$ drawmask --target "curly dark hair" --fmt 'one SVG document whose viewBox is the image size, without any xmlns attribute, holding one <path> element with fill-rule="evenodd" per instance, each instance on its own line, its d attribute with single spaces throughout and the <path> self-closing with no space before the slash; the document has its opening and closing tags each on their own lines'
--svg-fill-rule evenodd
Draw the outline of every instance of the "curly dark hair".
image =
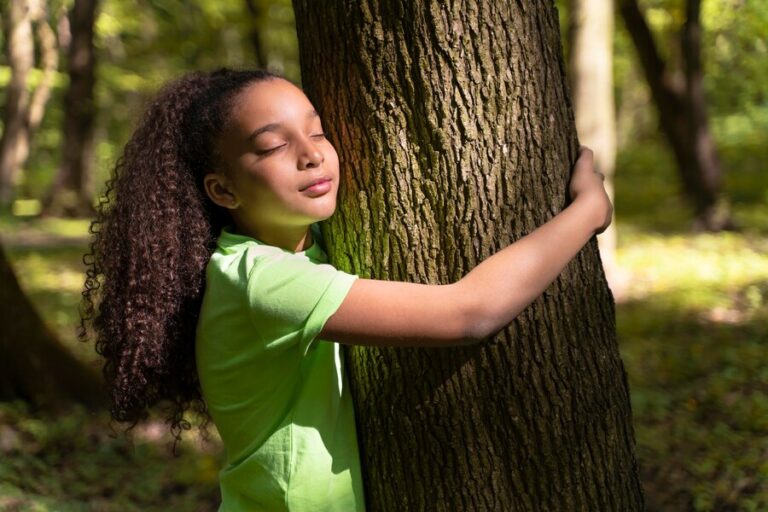
<svg viewBox="0 0 768 512">
<path fill-rule="evenodd" d="M 79 337 L 82 342 L 94 338 L 96 351 L 104 358 L 103 372 L 109 391 L 112 419 L 130 424 L 128 430 L 147 417 L 152 406 L 164 406 L 171 432 L 178 443 L 183 431 L 192 427 L 183 414 L 188 410 L 198 413 L 204 430 L 209 418 L 201 393 L 195 362 L 194 337 L 205 286 L 205 270 L 222 227 L 232 221 L 228 211 L 214 204 L 203 190 L 203 177 L 220 165 L 214 144 L 224 129 L 237 95 L 251 83 L 283 77 L 261 70 L 246 71 L 221 69 L 210 73 L 194 72 L 166 85 L 149 105 L 114 169 L 89 230 L 92 236 L 89 252 L 83 258 L 86 268 Z"/>
</svg>

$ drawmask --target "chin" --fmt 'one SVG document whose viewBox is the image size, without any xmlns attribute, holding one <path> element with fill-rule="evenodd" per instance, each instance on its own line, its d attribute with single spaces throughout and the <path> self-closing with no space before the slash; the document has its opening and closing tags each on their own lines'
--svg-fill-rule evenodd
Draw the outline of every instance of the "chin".
<svg viewBox="0 0 768 512">
<path fill-rule="evenodd" d="M 323 212 L 319 212 L 316 218 L 315 222 L 326 220 L 331 217 L 334 213 L 335 211 L 335 207 L 333 208 Z"/>
<path fill-rule="evenodd" d="M 336 209 L 336 203 L 335 199 L 324 204 L 317 204 L 312 213 L 317 220 L 316 221 L 324 220 L 332 216 Z"/>
</svg>

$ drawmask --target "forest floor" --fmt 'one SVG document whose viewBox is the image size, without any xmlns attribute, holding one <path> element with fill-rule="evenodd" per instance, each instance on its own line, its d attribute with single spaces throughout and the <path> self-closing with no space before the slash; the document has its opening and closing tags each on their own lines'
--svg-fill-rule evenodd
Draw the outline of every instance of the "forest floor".
<svg viewBox="0 0 768 512">
<path fill-rule="evenodd" d="M 676 175 L 658 147 L 651 145 L 620 153 L 616 180 L 618 243 L 617 260 L 627 279 L 616 310 L 619 348 L 629 376 L 639 461 L 649 511 L 768 511 L 768 199 L 768 182 L 759 150 L 724 152 L 729 202 L 740 231 L 715 234 L 691 233 L 689 217 L 677 194 Z M 210 443 L 203 443 L 197 435 L 186 435 L 175 458 L 170 452 L 170 441 L 159 418 L 135 428 L 132 443 L 123 439 L 119 425 L 111 431 L 106 413 L 91 414 L 78 407 L 56 415 L 31 410 L 21 403 L 0 403 L 0 511 L 152 511 L 156 510 L 215 511 L 218 503 L 217 474 L 222 454 L 215 433 Z M 94 365 L 93 348 L 75 341 L 78 303 L 83 280 L 81 259 L 87 245 L 87 221 L 1 219 L 0 231 L 20 281 L 52 328 L 77 356 Z"/>
</svg>

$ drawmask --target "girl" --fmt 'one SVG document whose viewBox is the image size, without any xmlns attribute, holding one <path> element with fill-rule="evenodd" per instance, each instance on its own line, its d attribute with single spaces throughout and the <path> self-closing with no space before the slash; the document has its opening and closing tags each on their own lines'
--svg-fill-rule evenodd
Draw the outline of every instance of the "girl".
<svg viewBox="0 0 768 512">
<path fill-rule="evenodd" d="M 354 416 L 337 343 L 350 344 L 433 347 L 480 342 L 505 326 L 544 290 L 586 242 L 609 224 L 612 209 L 588 149 L 581 152 L 570 182 L 571 205 L 545 225 L 484 261 L 458 282 L 448 285 L 425 285 L 362 279 L 329 266 L 316 222 L 326 219 L 335 211 L 339 172 L 337 153 L 324 134 L 320 118 L 303 92 L 289 81 L 263 71 L 220 70 L 212 73 L 192 73 L 167 86 L 149 107 L 116 166 L 96 221 L 84 297 L 83 339 L 86 323 L 94 331 L 97 351 L 105 358 L 104 373 L 111 393 L 113 418 L 135 424 L 158 402 L 171 403 L 169 421 L 176 439 L 189 425 L 182 414 L 189 409 L 214 420 L 226 450 L 226 466 L 221 472 L 222 511 L 351 511 L 364 509 Z"/>
</svg>

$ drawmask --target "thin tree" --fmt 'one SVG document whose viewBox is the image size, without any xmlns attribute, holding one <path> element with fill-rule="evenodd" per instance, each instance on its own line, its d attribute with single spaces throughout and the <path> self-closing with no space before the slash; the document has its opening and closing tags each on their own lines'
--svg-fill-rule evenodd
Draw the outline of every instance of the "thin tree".
<svg viewBox="0 0 768 512">
<path fill-rule="evenodd" d="M 613 49 L 614 17 L 613 0 L 570 0 L 568 13 L 569 59 L 568 67 L 576 124 L 579 140 L 594 151 L 595 166 L 605 177 L 605 185 L 610 197 L 614 199 L 613 177 L 615 168 L 616 146 L 616 125 L 613 86 Z M 614 223 L 598 237 L 601 259 L 614 295 L 622 288 L 623 284 L 616 259 L 616 227 Z"/>
<path fill-rule="evenodd" d="M 695 211 L 694 228 L 712 231 L 734 228 L 733 222 L 722 200 L 722 172 L 715 144 L 709 129 L 703 83 L 703 69 L 701 59 L 701 39 L 700 0 L 686 0 L 686 20 L 680 35 L 680 45 L 683 62 L 683 73 L 676 73 L 661 56 L 645 18 L 636 0 L 619 0 L 619 10 L 637 53 L 654 102 L 658 113 L 661 130 L 671 147 L 681 178 L 683 193 Z"/>
<path fill-rule="evenodd" d="M 266 69 L 268 66 L 268 56 L 263 41 L 261 29 L 265 15 L 263 2 L 259 0 L 244 0 L 249 15 L 250 29 L 248 36 L 253 50 L 254 60 L 255 67 Z"/>
<path fill-rule="evenodd" d="M 294 0 L 303 83 L 339 153 L 343 176 L 337 214 L 325 225 L 330 259 L 340 268 L 367 277 L 426 283 L 453 283 L 491 253 L 530 232 L 564 207 L 569 173 L 578 145 L 565 76 L 556 10 L 538 0 L 440 2 L 436 0 L 330 1 Z M 357 348 L 347 352 L 369 510 L 521 510 L 642 510 L 643 501 L 635 455 L 628 386 L 616 341 L 613 303 L 593 239 L 552 286 L 505 331 L 481 346 L 434 350 Z"/>
<path fill-rule="evenodd" d="M 41 123 L 51 92 L 55 73 L 58 66 L 58 51 L 55 35 L 48 20 L 46 5 L 43 0 L 16 0 L 5 3 L 4 22 L 7 37 L 6 52 L 11 75 L 5 91 L 5 106 L 3 114 L 3 132 L 0 141 L 0 208 L 8 209 L 15 195 L 15 187 L 21 172 L 28 158 L 34 134 Z M 41 74 L 37 85 L 31 93 L 28 82 L 35 63 L 35 35 L 38 42 L 39 65 Z"/>
<path fill-rule="evenodd" d="M 53 183 L 44 201 L 45 214 L 75 217 L 92 215 L 94 211 L 93 201 L 94 139 L 96 115 L 96 106 L 94 93 L 96 58 L 94 43 L 94 24 L 99 0 L 75 0 L 69 15 L 70 21 L 71 41 L 69 46 L 67 66 L 69 78 L 69 84 L 64 99 L 64 112 L 62 158 Z"/>
</svg>

